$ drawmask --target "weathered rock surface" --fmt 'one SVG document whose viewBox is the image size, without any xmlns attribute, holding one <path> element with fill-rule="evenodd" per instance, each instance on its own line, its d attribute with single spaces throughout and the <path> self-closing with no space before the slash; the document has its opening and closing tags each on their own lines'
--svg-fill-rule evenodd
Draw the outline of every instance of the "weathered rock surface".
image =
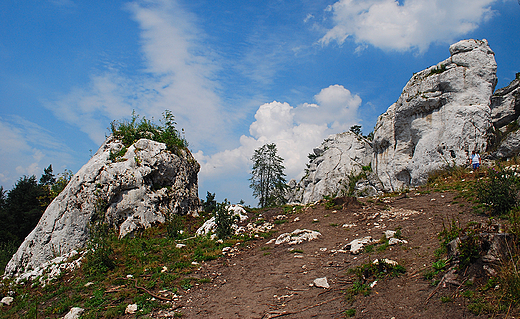
<svg viewBox="0 0 520 319">
<path fill-rule="evenodd" d="M 267 244 L 273 243 L 276 245 L 285 244 L 292 245 L 299 244 L 305 241 L 311 241 L 317 239 L 321 234 L 320 232 L 306 229 L 297 229 L 290 233 L 284 233 L 280 235 L 275 239 L 270 240 Z"/>
<path fill-rule="evenodd" d="M 326 277 L 321 277 L 323 278 L 316 278 L 313 282 L 313 284 L 315 287 L 328 289 L 330 286 L 328 282 Z"/>
<path fill-rule="evenodd" d="M 520 130 L 518 130 L 509 134 L 508 134 L 506 138 L 502 141 L 495 152 L 493 152 L 493 158 L 510 158 L 520 153 Z"/>
<path fill-rule="evenodd" d="M 508 125 L 518 120 L 520 113 L 520 73 L 518 73 L 517 78 L 510 83 L 507 87 L 497 90 L 491 98 L 491 112 L 493 123 L 495 130 L 495 135 L 492 141 L 490 153 L 492 159 L 509 158 L 520 154 L 520 132 L 517 130 L 518 126 L 518 122 L 513 125 Z"/>
<path fill-rule="evenodd" d="M 487 144 L 487 132 L 491 125 L 490 98 L 497 81 L 494 54 L 486 40 L 464 40 L 450 46 L 450 58 L 414 75 L 406 85 L 399 99 L 379 118 L 375 128 L 373 146 L 375 155 L 372 167 L 382 182 L 386 191 L 393 191 L 426 183 L 429 173 L 449 165 L 465 165 L 472 150 L 485 151 Z"/>
<path fill-rule="evenodd" d="M 491 98 L 491 115 L 493 123 L 496 128 L 502 128 L 511 122 L 517 120 L 520 115 L 520 79 L 517 78 L 510 83 L 507 87 L 497 90 Z"/>
<path fill-rule="evenodd" d="M 0 305 L 5 305 L 9 306 L 14 300 L 14 299 L 15 298 L 7 296 L 9 297 L 3 297 L 0 301 Z"/>
<path fill-rule="evenodd" d="M 118 158 L 110 157 L 123 149 L 122 143 L 113 137 L 109 137 L 95 154 L 73 177 L 65 189 L 48 207 L 36 227 L 26 238 L 8 264 L 4 273 L 8 276 L 19 275 L 28 270 L 36 268 L 49 260 L 84 246 L 89 236 L 88 226 L 96 216 L 96 211 L 106 211 L 105 221 L 119 230 L 120 238 L 138 229 L 147 228 L 154 224 L 164 222 L 167 214 L 196 214 L 200 208 L 200 202 L 198 196 L 198 180 L 197 175 L 200 167 L 189 151 L 180 148 L 174 153 L 168 151 L 165 144 L 145 139 L 141 139 L 128 148 L 123 156 Z"/>
<path fill-rule="evenodd" d="M 289 183 L 289 189 L 287 198 L 289 202 L 296 202 L 306 204 L 320 200 L 326 195 L 340 195 L 347 192 L 350 178 L 363 172 L 363 167 L 369 167 L 371 163 L 373 155 L 372 147 L 366 139 L 351 132 L 346 132 L 329 136 L 319 147 L 313 150 L 314 154 L 309 164 L 306 176 L 298 183 L 294 180 Z M 366 188 L 375 187 L 367 183 Z"/>
<path fill-rule="evenodd" d="M 362 238 L 356 239 L 347 244 L 344 248 L 345 250 L 349 250 L 351 254 L 358 254 L 363 250 L 365 246 L 378 241 L 374 240 L 371 236 L 367 236 Z"/>
</svg>

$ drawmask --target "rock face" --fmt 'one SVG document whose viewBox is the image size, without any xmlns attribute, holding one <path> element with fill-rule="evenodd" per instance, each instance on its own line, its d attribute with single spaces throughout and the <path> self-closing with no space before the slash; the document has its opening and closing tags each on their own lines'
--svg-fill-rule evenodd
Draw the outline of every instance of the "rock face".
<svg viewBox="0 0 520 319">
<path fill-rule="evenodd" d="M 440 63 L 414 75 L 405 87 L 397 102 L 390 106 L 386 113 L 380 116 L 375 127 L 373 144 L 374 154 L 373 168 L 383 184 L 386 191 L 393 191 L 426 183 L 429 173 L 449 165 L 465 165 L 472 150 L 483 152 L 487 145 L 487 132 L 491 125 L 490 98 L 497 82 L 494 54 L 486 40 L 464 40 L 450 46 L 451 57 Z"/>
<path fill-rule="evenodd" d="M 482 153 L 486 151 L 493 126 L 506 133 L 505 127 L 520 116 L 520 75 L 507 87 L 492 94 L 497 82 L 495 57 L 486 40 L 464 40 L 450 46 L 450 57 L 434 66 L 415 74 L 405 86 L 399 99 L 379 117 L 374 130 L 374 138 L 372 142 L 348 132 L 330 136 L 314 152 L 304 178 L 298 183 L 294 180 L 289 182 L 288 201 L 307 204 L 321 199 L 326 195 L 343 195 L 347 185 L 352 192 L 352 176 L 359 176 L 362 168 L 371 165 L 372 173 L 367 170 L 366 177 L 356 181 L 354 195 L 373 195 L 379 191 L 395 191 L 424 184 L 432 172 L 450 166 L 465 166 L 469 161 L 469 156 L 473 150 Z M 520 133 L 516 132 L 508 135 L 499 147 L 496 156 L 507 157 L 520 153 Z"/>
<path fill-rule="evenodd" d="M 507 135 L 505 139 L 499 145 L 497 150 L 493 154 L 493 158 L 510 158 L 520 153 L 520 130 L 511 133 Z"/>
<path fill-rule="evenodd" d="M 348 184 L 351 177 L 360 174 L 365 169 L 370 167 L 373 155 L 372 147 L 366 139 L 351 132 L 346 132 L 329 136 L 319 147 L 314 149 L 307 172 L 304 178 L 298 184 L 294 180 L 289 183 L 288 200 L 290 202 L 308 203 L 320 200 L 326 195 L 341 195 L 341 192 L 348 192 Z"/>
<path fill-rule="evenodd" d="M 520 73 L 517 74 L 517 79 L 513 80 L 507 87 L 497 90 L 491 98 L 491 116 L 495 128 L 502 128 L 511 122 L 516 121 L 520 115 Z"/>
<path fill-rule="evenodd" d="M 518 129 L 518 119 L 520 115 L 520 73 L 517 73 L 517 78 L 510 83 L 507 87 L 497 90 L 491 98 L 491 114 L 496 135 L 494 142 L 495 150 L 491 152 L 491 158 L 510 158 L 520 153 L 520 132 Z M 516 120 L 516 125 L 508 125 Z"/>
<path fill-rule="evenodd" d="M 89 236 L 88 227 L 96 212 L 105 211 L 105 221 L 118 229 L 120 237 L 127 235 L 138 229 L 147 228 L 154 224 L 164 222 L 167 214 L 196 214 L 200 208 L 200 202 L 198 196 L 198 172 L 200 167 L 189 151 L 180 149 L 173 153 L 168 151 L 165 144 L 145 139 L 138 140 L 125 151 L 122 143 L 113 137 L 109 137 L 95 154 L 73 177 L 65 189 L 48 207 L 34 230 L 30 233 L 7 265 L 5 274 L 10 277 L 34 268 L 53 258 L 84 246 Z M 112 155 L 125 153 L 119 157 Z"/>
</svg>

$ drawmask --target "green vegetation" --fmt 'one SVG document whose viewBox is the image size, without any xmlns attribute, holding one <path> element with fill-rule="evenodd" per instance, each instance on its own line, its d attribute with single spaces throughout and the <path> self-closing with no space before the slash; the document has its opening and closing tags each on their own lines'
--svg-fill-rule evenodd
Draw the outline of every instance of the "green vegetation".
<svg viewBox="0 0 520 319">
<path fill-rule="evenodd" d="M 208 213 L 214 213 L 217 209 L 217 202 L 215 199 L 216 194 L 214 192 L 213 194 L 208 191 L 207 190 L 206 200 L 202 200 L 201 202 L 203 210 Z"/>
<path fill-rule="evenodd" d="M 477 185 L 477 196 L 480 202 L 485 205 L 485 206 L 492 216 L 499 216 L 508 214 L 512 208 L 518 205 L 518 195 L 520 179 L 512 172 L 498 168 L 499 169 L 492 168 L 487 171 L 487 179 L 479 182 Z"/>
<path fill-rule="evenodd" d="M 112 135 L 121 140 L 125 147 L 128 147 L 140 139 L 145 138 L 166 144 L 168 150 L 175 152 L 178 148 L 183 149 L 187 148 L 188 144 L 187 140 L 179 133 L 175 126 L 177 124 L 171 111 L 167 110 L 163 114 L 162 125 L 158 125 L 147 119 L 145 117 L 141 118 L 133 112 L 132 117 L 130 121 L 113 121 L 110 127 Z M 114 159 L 118 157 L 118 155 L 114 155 Z"/>
<path fill-rule="evenodd" d="M 205 219 L 186 216 L 178 220 L 183 232 L 175 239 L 168 235 L 167 223 L 135 233 L 134 238 L 126 237 L 120 240 L 114 230 L 103 226 L 103 201 L 100 199 L 98 212 L 90 231 L 96 233 L 88 247 L 95 247 L 96 251 L 88 253 L 79 271 L 62 275 L 44 287 L 36 283 L 29 282 L 16 286 L 0 285 L 0 295 L 5 296 L 8 290 L 14 290 L 17 302 L 0 310 L 0 318 L 28 318 L 63 317 L 73 307 L 81 307 L 86 310 L 82 318 L 122 318 L 128 304 L 136 303 L 138 307 L 137 317 L 145 317 L 154 310 L 170 309 L 171 305 L 152 296 L 149 292 L 170 299 L 178 290 L 187 290 L 197 285 L 210 282 L 210 278 L 193 279 L 192 272 L 199 267 L 198 263 L 218 258 L 222 253 L 222 248 L 234 245 L 238 240 L 232 239 L 219 243 L 206 237 L 194 237 L 191 229 L 199 228 Z M 187 245 L 178 249 L 176 243 Z"/>
<path fill-rule="evenodd" d="M 464 198 L 466 201 L 475 203 L 473 209 L 478 214 L 486 213 L 489 217 L 490 226 L 497 218 L 502 226 L 508 221 L 505 231 L 514 235 L 514 240 L 508 248 L 506 258 L 496 270 L 497 274 L 491 277 L 485 282 L 466 279 L 458 297 L 467 298 L 468 310 L 476 315 L 491 313 L 509 312 L 512 308 L 520 305 L 520 275 L 518 271 L 520 267 L 520 227 L 518 190 L 520 190 L 520 180 L 516 175 L 515 170 L 501 165 L 517 164 L 517 159 L 500 164 L 487 170 L 473 172 L 457 167 L 452 167 L 435 173 L 430 176 L 428 186 L 436 191 L 454 191 L 459 193 L 454 199 Z M 439 234 L 440 248 L 434 252 L 437 259 L 432 265 L 431 270 L 424 274 L 426 279 L 440 278 L 438 274 L 456 265 L 458 271 L 463 274 L 473 267 L 477 266 L 484 248 L 480 238 L 480 234 L 487 231 L 485 226 L 475 222 L 469 222 L 465 227 L 461 226 L 459 222 L 452 218 L 447 225 L 443 223 L 443 229 Z M 460 238 L 456 248 L 459 253 L 452 259 L 442 258 L 448 251 L 446 245 L 456 238 Z M 440 297 L 442 302 L 451 302 L 457 295 Z M 439 284 L 439 279 L 432 281 L 435 285 Z"/>
<path fill-rule="evenodd" d="M 115 263 L 111 256 L 113 252 L 112 248 L 109 242 L 110 230 L 109 226 L 105 220 L 105 214 L 107 206 L 107 202 L 100 197 L 98 197 L 96 204 L 96 210 L 89 226 L 89 240 L 87 244 L 87 254 L 86 254 L 83 268 L 87 275 L 101 275 L 115 268 Z"/>
<path fill-rule="evenodd" d="M 446 65 L 442 64 L 439 65 L 441 66 L 433 68 L 427 76 L 430 76 L 436 74 L 440 74 L 446 71 Z"/>
<path fill-rule="evenodd" d="M 350 127 L 350 132 L 354 133 L 354 134 L 362 136 L 362 132 L 361 130 L 362 126 L 360 125 L 354 125 Z"/>
<path fill-rule="evenodd" d="M 255 198 L 259 198 L 259 205 L 261 208 L 281 205 L 285 204 L 285 197 L 286 183 L 283 162 L 283 158 L 277 155 L 277 149 L 275 143 L 271 144 L 266 144 L 258 149 L 256 149 L 251 159 L 253 164 L 250 181 L 250 186 L 253 190 L 253 195 Z"/>
<path fill-rule="evenodd" d="M 344 311 L 344 315 L 347 317 L 354 317 L 356 314 L 356 309 L 352 308 L 353 309 L 348 309 Z"/>
<path fill-rule="evenodd" d="M 370 284 L 376 280 L 381 280 L 381 279 L 397 277 L 406 272 L 406 269 L 400 265 L 392 265 L 381 260 L 376 263 L 370 262 L 357 267 L 349 269 L 348 273 L 354 276 L 353 283 L 346 291 L 346 300 L 352 302 L 357 295 L 367 296 L 371 294 Z"/>
<path fill-rule="evenodd" d="M 233 211 L 229 211 L 228 208 L 230 205 L 226 198 L 223 203 L 218 203 L 216 211 L 214 213 L 216 228 L 216 233 L 219 239 L 225 239 L 231 237 L 233 233 L 233 223 L 237 220 L 237 216 L 235 216 Z"/>
</svg>

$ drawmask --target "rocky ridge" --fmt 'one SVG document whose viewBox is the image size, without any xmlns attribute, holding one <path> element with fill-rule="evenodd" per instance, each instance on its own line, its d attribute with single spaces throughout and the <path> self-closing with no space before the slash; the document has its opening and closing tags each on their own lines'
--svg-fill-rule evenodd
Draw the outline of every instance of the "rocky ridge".
<svg viewBox="0 0 520 319">
<path fill-rule="evenodd" d="M 481 153 L 490 151 L 489 147 L 492 143 L 496 150 L 491 156 L 498 158 L 510 157 L 520 152 L 520 133 L 508 124 L 517 120 L 520 113 L 520 80 L 516 79 L 508 86 L 493 93 L 497 82 L 496 72 L 497 66 L 494 55 L 486 40 L 462 40 L 450 46 L 450 58 L 413 75 L 404 88 L 400 98 L 377 120 L 372 141 L 349 132 L 329 136 L 313 153 L 305 175 L 300 182 L 291 181 L 288 186 L 287 201 L 307 204 L 329 196 L 344 195 L 346 190 L 357 196 L 372 195 L 378 192 L 391 192 L 424 184 L 431 172 L 450 166 L 466 166 L 472 150 Z M 365 167 L 366 174 L 360 175 Z M 501 137 L 497 142 L 497 133 Z"/>
</svg>

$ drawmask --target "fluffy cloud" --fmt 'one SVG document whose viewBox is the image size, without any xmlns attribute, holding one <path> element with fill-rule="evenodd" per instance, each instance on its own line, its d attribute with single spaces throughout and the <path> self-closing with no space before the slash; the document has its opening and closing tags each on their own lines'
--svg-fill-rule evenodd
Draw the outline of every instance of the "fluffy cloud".
<svg viewBox="0 0 520 319">
<path fill-rule="evenodd" d="M 320 41 L 324 46 L 333 41 L 341 44 L 349 37 L 353 37 L 355 41 L 361 45 L 368 44 L 387 50 L 395 50 L 402 51 L 414 49 L 424 52 L 430 44 L 438 42 L 447 43 L 453 42 L 456 38 L 476 29 L 478 25 L 492 16 L 493 12 L 489 6 L 497 0 L 462 0 L 458 1 L 444 0 L 406 0 L 402 1 L 390 0 L 340 0 L 326 9 L 333 13 L 333 26 Z"/>
<path fill-rule="evenodd" d="M 0 161 L 3 165 L 0 169 L 0 184 L 6 189 L 10 189 L 21 175 L 37 175 L 41 174 L 42 170 L 52 162 L 55 173 L 63 171 L 71 161 L 71 155 L 72 151 L 66 146 L 54 138 L 51 133 L 36 124 L 16 116 L 12 116 L 5 118 L 0 117 L 0 150 Z"/>
<path fill-rule="evenodd" d="M 303 170 L 308 160 L 307 156 L 313 148 L 319 145 L 327 135 L 344 131 L 357 122 L 357 111 L 361 103 L 361 98 L 340 85 L 334 85 L 322 90 L 315 97 L 316 104 L 305 104 L 295 107 L 288 104 L 275 101 L 261 105 L 255 115 L 255 120 L 250 126 L 250 136 L 240 136 L 240 146 L 232 150 L 228 150 L 209 156 L 200 151 L 194 155 L 202 165 L 200 176 L 201 180 L 216 178 L 233 173 L 248 171 L 251 165 L 250 160 L 254 150 L 266 143 L 276 143 L 280 156 L 285 159 L 284 164 L 289 178 L 299 178 L 303 174 Z"/>
<path fill-rule="evenodd" d="M 200 43 L 203 36 L 199 32 L 193 17 L 173 1 L 160 0 L 156 1 L 143 1 L 132 2 L 126 7 L 140 27 L 141 46 L 143 53 L 145 68 L 143 72 L 132 75 L 125 74 L 123 69 L 109 68 L 91 75 L 89 83 L 86 87 L 76 88 L 52 101 L 45 101 L 45 105 L 60 119 L 77 126 L 98 144 L 104 141 L 106 128 L 111 120 L 128 117 L 134 109 L 138 114 L 159 119 L 164 110 L 169 109 L 175 115 L 179 127 L 190 128 L 186 136 L 194 148 L 203 147 L 222 139 L 226 131 L 221 128 L 226 116 L 219 111 L 220 100 L 217 94 L 218 84 L 212 79 L 219 68 L 214 62 L 214 56 Z"/>
</svg>

